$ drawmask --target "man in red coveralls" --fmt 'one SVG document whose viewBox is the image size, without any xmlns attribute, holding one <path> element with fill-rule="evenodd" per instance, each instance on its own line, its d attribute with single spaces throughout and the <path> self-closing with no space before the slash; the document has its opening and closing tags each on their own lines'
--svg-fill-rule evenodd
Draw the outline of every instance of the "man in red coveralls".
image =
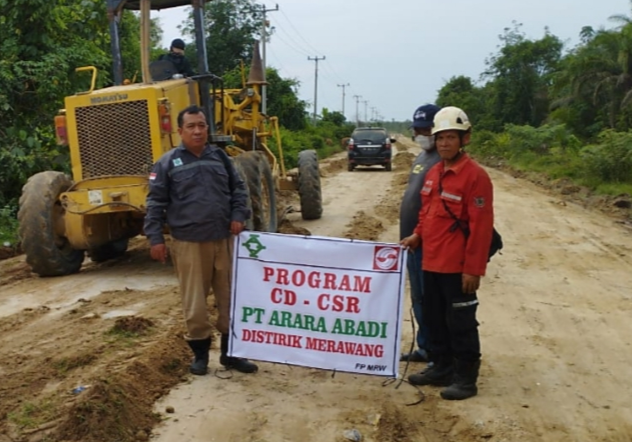
<svg viewBox="0 0 632 442">
<path fill-rule="evenodd" d="M 476 312 L 478 303 L 476 292 L 480 285 L 480 278 L 485 275 L 493 229 L 493 187 L 487 172 L 463 151 L 463 147 L 470 142 L 472 126 L 467 116 L 461 109 L 454 107 L 445 107 L 434 117 L 432 133 L 435 137 L 437 149 L 442 160 L 429 171 L 421 192 L 422 206 L 419 216 L 419 222 L 412 235 L 400 241 L 404 247 L 414 249 L 421 244 L 423 257 L 422 266 L 424 273 L 424 320 L 428 324 L 430 355 L 434 364 L 421 372 L 410 376 L 409 381 L 415 385 L 448 386 L 441 393 L 442 398 L 450 400 L 462 400 L 476 395 L 481 353 Z"/>
</svg>

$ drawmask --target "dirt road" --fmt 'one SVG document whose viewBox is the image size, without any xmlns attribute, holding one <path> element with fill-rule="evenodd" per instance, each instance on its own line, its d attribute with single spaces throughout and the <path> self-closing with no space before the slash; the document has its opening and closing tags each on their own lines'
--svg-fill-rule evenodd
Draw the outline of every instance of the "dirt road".
<svg viewBox="0 0 632 442">
<path fill-rule="evenodd" d="M 495 188 L 497 227 L 505 239 L 505 250 L 492 261 L 481 289 L 479 315 L 483 354 L 478 397 L 459 403 L 441 401 L 435 388 L 422 388 L 425 401 L 408 407 L 423 396 L 406 383 L 382 385 L 382 379 L 263 363 L 259 373 L 253 376 L 217 372 L 203 378 L 185 374 L 189 356 L 184 342 L 173 269 L 149 261 L 144 241 L 138 239 L 124 259 L 86 267 L 79 275 L 45 280 L 31 275 L 20 257 L 0 263 L 0 441 L 130 441 L 134 440 L 179 441 L 342 441 L 346 430 L 357 429 L 366 441 L 394 442 L 415 441 L 632 441 L 632 407 L 629 402 L 632 329 L 632 232 L 604 215 L 588 211 L 524 181 L 490 169 Z M 294 226 L 309 229 L 313 234 L 397 241 L 397 207 L 414 149 L 404 139 L 392 173 L 379 170 L 347 172 L 343 161 L 333 159 L 323 166 L 324 217 L 318 221 L 305 223 L 298 214 L 289 214 Z M 411 344 L 410 320 L 405 321 L 404 346 Z M 215 347 L 210 368 L 219 368 Z M 423 368 L 423 364 L 410 365 L 409 372 Z M 71 393 L 79 385 L 86 390 Z"/>
</svg>

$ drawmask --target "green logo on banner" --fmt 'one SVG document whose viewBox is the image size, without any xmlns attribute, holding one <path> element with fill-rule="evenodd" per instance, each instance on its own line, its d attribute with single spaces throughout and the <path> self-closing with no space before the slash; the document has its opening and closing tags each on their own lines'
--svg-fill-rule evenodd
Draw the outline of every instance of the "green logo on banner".
<svg viewBox="0 0 632 442">
<path fill-rule="evenodd" d="M 258 254 L 267 248 L 261 243 L 259 239 L 259 235 L 251 234 L 248 240 L 243 243 L 243 246 L 248 250 L 250 258 L 258 258 Z"/>
</svg>

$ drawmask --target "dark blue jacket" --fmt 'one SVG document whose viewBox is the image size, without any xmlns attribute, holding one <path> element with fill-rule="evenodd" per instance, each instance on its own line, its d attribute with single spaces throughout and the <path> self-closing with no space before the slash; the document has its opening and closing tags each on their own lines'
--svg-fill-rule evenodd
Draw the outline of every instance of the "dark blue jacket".
<svg viewBox="0 0 632 442">
<path fill-rule="evenodd" d="M 247 205 L 248 195 L 245 184 L 239 176 L 227 154 L 217 146 L 207 145 L 199 158 L 187 150 L 182 145 L 163 155 L 153 167 L 149 182 L 149 193 L 147 197 L 147 212 L 144 225 L 144 232 L 152 245 L 164 243 L 163 230 L 165 222 L 168 224 L 172 237 L 181 241 L 198 242 L 214 241 L 230 237 L 230 221 L 245 222 L 251 215 Z"/>
</svg>

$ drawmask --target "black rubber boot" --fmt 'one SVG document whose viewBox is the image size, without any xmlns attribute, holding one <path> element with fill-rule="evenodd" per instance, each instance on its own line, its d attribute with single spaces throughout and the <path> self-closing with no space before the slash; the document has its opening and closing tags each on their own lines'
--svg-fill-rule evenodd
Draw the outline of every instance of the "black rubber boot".
<svg viewBox="0 0 632 442">
<path fill-rule="evenodd" d="M 209 351 L 211 343 L 211 338 L 200 340 L 192 340 L 188 341 L 188 345 L 189 345 L 194 354 L 194 359 L 191 365 L 189 370 L 192 374 L 197 375 L 203 375 L 207 374 L 208 370 L 209 355 Z"/>
<path fill-rule="evenodd" d="M 408 379 L 411 384 L 417 385 L 447 386 L 452 384 L 454 373 L 454 368 L 452 358 L 443 356 L 430 356 L 434 363 L 430 364 L 423 370 L 419 373 L 410 375 Z"/>
<path fill-rule="evenodd" d="M 222 333 L 221 340 L 221 347 L 220 364 L 229 369 L 234 369 L 242 373 L 255 373 L 258 369 L 257 365 L 243 358 L 231 357 L 227 356 L 228 348 L 228 342 L 229 336 Z"/>
<path fill-rule="evenodd" d="M 400 357 L 400 361 L 405 362 L 429 362 L 428 356 L 426 352 L 423 350 L 414 350 L 413 352 L 409 353 L 402 354 Z"/>
<path fill-rule="evenodd" d="M 480 364 L 480 360 L 472 361 L 461 361 L 457 360 L 455 363 L 455 374 L 453 383 L 441 392 L 441 398 L 448 400 L 463 400 L 477 395 L 477 386 L 476 384 L 479 372 Z"/>
</svg>

